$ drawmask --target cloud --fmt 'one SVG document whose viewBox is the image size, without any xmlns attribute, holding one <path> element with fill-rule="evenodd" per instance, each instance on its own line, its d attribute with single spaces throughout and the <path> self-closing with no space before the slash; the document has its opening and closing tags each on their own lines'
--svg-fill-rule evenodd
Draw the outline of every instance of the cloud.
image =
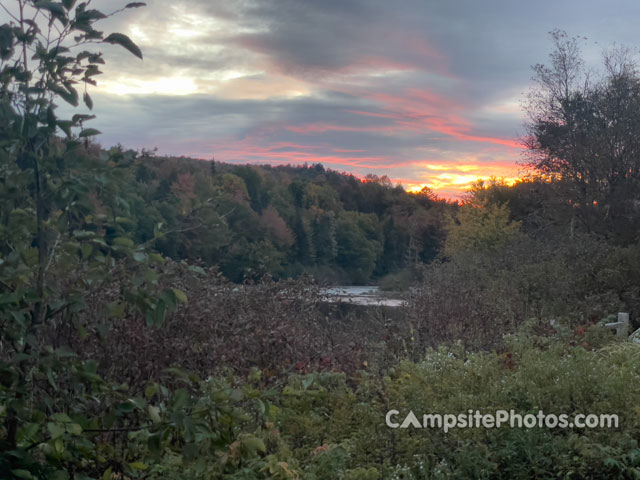
<svg viewBox="0 0 640 480">
<path fill-rule="evenodd" d="M 238 163 L 323 163 L 333 168 L 361 175 L 374 171 L 417 187 L 426 183 L 445 195 L 458 195 L 473 178 L 517 175 L 523 115 L 519 103 L 530 84 L 530 65 L 546 61 L 551 46 L 546 33 L 557 26 L 590 38 L 584 43 L 586 58 L 597 61 L 597 50 L 615 41 L 635 45 L 640 4 L 632 0 L 614 0 L 606 4 L 597 0 L 541 0 L 534 5 L 510 0 L 460 0 L 453 3 L 412 0 L 396 3 L 379 0 L 330 0 L 302 2 L 298 0 L 229 0 L 225 2 L 154 0 L 145 8 L 128 10 L 105 21 L 103 30 L 127 33 L 141 46 L 145 59 L 141 62 L 116 45 L 103 47 L 107 63 L 97 89 L 92 90 L 97 118 L 94 126 L 104 132 L 100 141 L 106 145 L 119 143 L 132 148 L 158 147 L 161 154 L 194 156 Z M 127 2 L 94 0 L 93 6 L 111 12 Z"/>
</svg>

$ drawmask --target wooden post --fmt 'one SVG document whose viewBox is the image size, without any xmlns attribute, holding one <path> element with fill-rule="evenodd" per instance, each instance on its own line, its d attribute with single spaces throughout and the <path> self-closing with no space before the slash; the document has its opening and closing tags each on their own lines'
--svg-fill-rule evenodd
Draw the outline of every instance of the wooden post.
<svg viewBox="0 0 640 480">
<path fill-rule="evenodd" d="M 627 339 L 629 332 L 629 314 L 625 312 L 618 312 L 618 320 L 619 321 L 605 324 L 605 327 L 613 329 L 616 331 L 616 336 L 622 339 Z"/>
<path fill-rule="evenodd" d="M 623 312 L 618 312 L 618 321 L 621 325 L 617 330 L 617 336 L 626 339 L 629 334 L 629 313 Z"/>
</svg>

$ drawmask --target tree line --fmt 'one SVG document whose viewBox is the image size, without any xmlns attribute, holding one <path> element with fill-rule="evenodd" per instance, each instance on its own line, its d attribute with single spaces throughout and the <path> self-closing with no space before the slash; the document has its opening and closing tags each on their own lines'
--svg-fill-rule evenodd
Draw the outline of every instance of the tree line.
<svg viewBox="0 0 640 480">
<path fill-rule="evenodd" d="M 384 177 L 369 175 L 362 179 L 325 168 L 321 165 L 283 166 L 232 165 L 219 162 L 177 158 L 155 157 L 145 152 L 141 155 L 116 147 L 109 153 L 129 160 L 122 173 L 122 189 L 127 195 L 129 229 L 135 241 L 141 243 L 154 240 L 159 252 L 171 258 L 219 266 L 222 273 L 234 282 L 259 278 L 267 273 L 275 278 L 299 276 L 304 273 L 312 274 L 323 282 L 365 283 L 433 259 L 438 254 L 442 241 L 445 214 L 454 208 L 448 202 L 439 200 L 427 189 L 418 194 L 410 194 Z"/>
</svg>

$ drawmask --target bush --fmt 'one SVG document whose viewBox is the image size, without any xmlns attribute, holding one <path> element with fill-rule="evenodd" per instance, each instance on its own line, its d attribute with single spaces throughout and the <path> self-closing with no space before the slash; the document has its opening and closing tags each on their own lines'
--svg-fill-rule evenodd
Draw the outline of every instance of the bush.
<svg viewBox="0 0 640 480">
<path fill-rule="evenodd" d="M 610 314 L 620 311 L 630 312 L 632 318 L 637 319 L 640 313 L 640 281 L 636 268 L 639 264 L 638 249 L 615 247 L 597 238 L 588 236 L 562 237 L 542 240 L 524 235 L 517 240 L 492 251 L 459 253 L 445 261 L 436 262 L 425 267 L 423 275 L 424 282 L 410 302 L 408 320 L 402 337 L 410 339 L 409 350 L 419 357 L 426 347 L 459 340 L 471 348 L 494 348 L 500 346 L 503 333 L 512 333 L 521 325 L 530 319 L 563 321 L 575 328 L 581 325 L 593 324 Z"/>
<path fill-rule="evenodd" d="M 209 478 L 203 472 L 223 478 L 381 479 L 464 478 L 528 479 L 533 478 L 635 478 L 640 473 L 639 422 L 636 410 L 640 393 L 634 386 L 640 374 L 640 349 L 634 344 L 610 341 L 598 348 L 573 345 L 573 340 L 552 339 L 521 333 L 505 338 L 503 353 L 471 352 L 458 345 L 429 351 L 420 362 L 403 361 L 384 372 L 362 372 L 355 377 L 334 373 L 319 373 L 291 376 L 282 387 L 270 388 L 260 387 L 260 375 L 255 370 L 241 386 L 237 380 L 209 380 L 202 385 L 200 402 L 229 415 L 224 444 L 216 448 L 217 456 L 200 454 L 191 460 L 180 455 L 154 459 L 152 471 L 173 478 Z M 423 413 L 457 414 L 478 410 L 483 413 L 514 409 L 520 415 L 544 413 L 567 414 L 618 414 L 620 428 L 571 429 L 529 428 L 475 428 L 443 430 L 432 428 L 391 429 L 385 425 L 385 415 L 390 408 L 400 411 L 400 420 L 411 410 L 420 418 Z"/>
<path fill-rule="evenodd" d="M 387 274 L 378 281 L 379 288 L 384 291 L 395 291 L 404 292 L 408 291 L 415 279 L 415 273 L 410 269 L 404 269 L 398 272 Z"/>
</svg>

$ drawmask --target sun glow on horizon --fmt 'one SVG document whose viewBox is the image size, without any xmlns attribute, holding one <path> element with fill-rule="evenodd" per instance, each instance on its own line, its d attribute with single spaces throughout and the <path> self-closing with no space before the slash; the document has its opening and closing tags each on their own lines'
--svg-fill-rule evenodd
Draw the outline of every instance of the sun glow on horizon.
<svg viewBox="0 0 640 480">
<path fill-rule="evenodd" d="M 408 184 L 406 190 L 411 193 L 419 193 L 422 189 L 426 187 L 435 192 L 442 192 L 444 197 L 454 197 L 464 193 L 475 183 L 479 181 L 487 181 L 492 179 L 496 179 L 508 186 L 513 186 L 521 179 L 518 177 L 499 177 L 483 175 L 459 175 L 447 173 L 438 175 L 431 181 L 427 183 Z"/>
</svg>

